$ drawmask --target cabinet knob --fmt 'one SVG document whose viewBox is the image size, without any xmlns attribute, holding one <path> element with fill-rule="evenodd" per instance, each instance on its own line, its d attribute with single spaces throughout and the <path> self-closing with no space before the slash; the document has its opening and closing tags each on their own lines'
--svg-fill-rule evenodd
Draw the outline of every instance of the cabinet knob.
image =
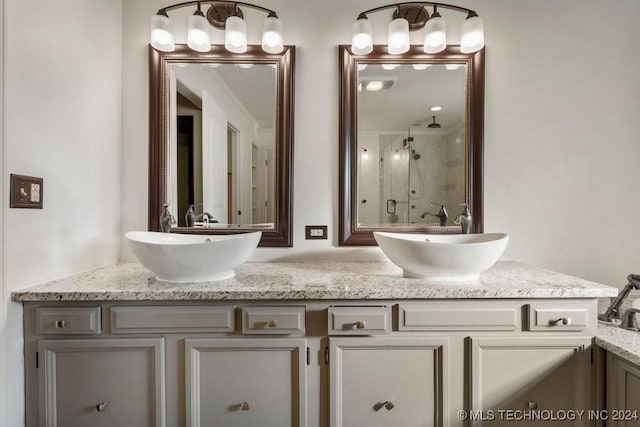
<svg viewBox="0 0 640 427">
<path fill-rule="evenodd" d="M 55 328 L 56 328 L 60 329 L 65 328 L 66 324 L 66 320 L 58 320 L 54 322 Z"/>
<path fill-rule="evenodd" d="M 571 325 L 572 323 L 572 318 L 570 317 L 563 317 L 551 322 L 552 323 L 555 325 Z"/>
<path fill-rule="evenodd" d="M 107 401 L 105 401 L 101 403 L 96 405 L 96 410 L 99 412 L 104 412 L 106 409 L 109 402 Z"/>
<path fill-rule="evenodd" d="M 533 410 L 537 409 L 538 405 L 537 402 L 531 401 L 527 401 L 527 406 L 529 410 Z"/>
<path fill-rule="evenodd" d="M 383 402 L 379 402 L 375 404 L 373 408 L 375 411 L 379 411 L 380 409 L 385 408 L 389 411 L 393 409 L 395 406 L 395 404 L 393 402 L 389 401 L 385 401 Z"/>
<path fill-rule="evenodd" d="M 250 410 L 250 406 L 248 402 L 246 401 L 245 401 L 240 404 L 240 408 L 242 411 L 246 411 Z"/>
<path fill-rule="evenodd" d="M 362 320 L 355 322 L 354 325 L 356 329 L 364 329 L 366 326 L 366 321 Z"/>
</svg>

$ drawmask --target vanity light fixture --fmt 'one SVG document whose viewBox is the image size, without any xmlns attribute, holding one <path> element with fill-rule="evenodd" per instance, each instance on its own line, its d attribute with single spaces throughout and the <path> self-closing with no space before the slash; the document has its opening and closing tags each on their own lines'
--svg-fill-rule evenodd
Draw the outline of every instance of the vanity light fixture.
<svg viewBox="0 0 640 427">
<path fill-rule="evenodd" d="M 385 70 L 389 71 L 394 70 L 400 67 L 400 64 L 381 64 L 381 67 Z"/>
<path fill-rule="evenodd" d="M 442 109 L 442 107 L 440 106 L 434 106 L 430 108 L 430 111 L 435 112 L 441 111 Z"/>
<path fill-rule="evenodd" d="M 412 64 L 413 69 L 419 71 L 425 70 L 432 67 L 432 64 Z"/>
<path fill-rule="evenodd" d="M 275 11 L 263 7 L 248 3 L 225 0 L 205 0 L 201 1 L 190 1 L 179 3 L 162 8 L 152 17 L 150 39 L 152 47 L 163 52 L 170 52 L 175 50 L 175 39 L 173 25 L 167 12 L 179 8 L 196 6 L 196 10 L 189 20 L 188 24 L 187 45 L 193 50 L 199 52 L 208 52 L 211 48 L 211 27 L 225 31 L 225 48 L 232 53 L 245 53 L 247 49 L 247 33 L 246 26 L 240 6 L 256 9 L 268 14 L 263 26 L 262 39 L 262 48 L 266 53 L 275 54 L 280 53 L 284 50 L 283 35 L 283 26 Z M 205 15 L 202 11 L 202 4 L 209 4 L 210 6 Z"/>
<path fill-rule="evenodd" d="M 446 47 L 446 23 L 438 11 L 438 7 L 468 14 L 461 27 L 460 48 L 461 53 L 472 53 L 478 51 L 484 47 L 484 28 L 482 20 L 475 11 L 457 6 L 432 2 L 408 2 L 385 5 L 361 12 L 352 26 L 352 53 L 359 55 L 366 55 L 372 52 L 373 46 L 372 26 L 368 19 L 369 14 L 390 9 L 395 9 L 388 27 L 388 38 L 387 45 L 389 54 L 402 54 L 408 51 L 410 47 L 410 39 L 409 32 L 425 28 L 423 48 L 425 53 L 434 54 L 443 51 Z M 433 12 L 430 16 L 426 7 L 433 7 Z"/>
</svg>

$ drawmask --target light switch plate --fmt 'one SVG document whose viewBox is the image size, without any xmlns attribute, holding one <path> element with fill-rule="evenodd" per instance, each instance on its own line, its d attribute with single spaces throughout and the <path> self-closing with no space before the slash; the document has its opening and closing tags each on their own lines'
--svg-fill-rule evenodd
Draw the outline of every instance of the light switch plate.
<svg viewBox="0 0 640 427">
<path fill-rule="evenodd" d="M 43 178 L 34 177 L 14 174 L 10 174 L 10 208 L 22 208 L 43 209 Z"/>
</svg>

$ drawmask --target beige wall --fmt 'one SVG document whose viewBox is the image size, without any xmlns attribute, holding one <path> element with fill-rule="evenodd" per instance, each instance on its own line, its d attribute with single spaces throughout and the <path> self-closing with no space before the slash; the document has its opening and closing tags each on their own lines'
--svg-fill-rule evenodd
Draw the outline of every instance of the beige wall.
<svg viewBox="0 0 640 427">
<path fill-rule="evenodd" d="M 621 285 L 627 272 L 640 270 L 640 239 L 640 223 L 635 217 L 640 210 L 640 199 L 636 197 L 640 175 L 637 160 L 640 156 L 640 86 L 635 75 L 640 63 L 636 43 L 639 36 L 640 1 L 624 0 L 604 3 L 594 0 L 533 1 L 515 0 L 469 0 L 453 2 L 476 9 L 484 19 L 486 28 L 485 175 L 485 230 L 511 233 L 507 257 L 614 285 Z M 378 248 L 336 248 L 338 204 L 338 83 L 337 44 L 349 42 L 351 23 L 360 11 L 388 2 L 365 0 L 334 0 L 318 1 L 264 0 L 259 4 L 277 10 L 285 26 L 285 43 L 297 45 L 295 123 L 294 247 L 290 249 L 258 249 L 253 260 L 324 258 L 335 259 L 383 259 Z M 123 192 L 122 231 L 147 228 L 147 52 L 149 16 L 166 2 L 144 0 L 124 3 Z M 304 224 L 328 224 L 332 241 L 304 241 Z M 375 43 L 384 43 L 386 15 L 372 16 Z M 249 15 L 250 42 L 257 44 L 261 15 L 254 19 Z M 458 24 L 450 21 L 449 43 L 458 42 Z M 133 259 L 124 249 L 123 260 Z M 214 41 L 221 43 L 220 33 Z M 417 34 L 412 42 L 419 43 Z"/>
<path fill-rule="evenodd" d="M 21 304 L 9 302 L 10 291 L 116 262 L 119 249 L 119 221 L 121 102 L 121 3 L 113 0 L 67 0 L 63 2 L 32 0 L 3 0 L 2 41 L 4 53 L 3 74 L 3 180 L 2 217 L 4 221 L 2 232 L 3 273 L 0 288 L 0 425 L 6 427 L 23 426 L 23 369 Z M 8 178 L 10 173 L 44 177 L 44 210 L 24 209 L 9 209 Z"/>
</svg>

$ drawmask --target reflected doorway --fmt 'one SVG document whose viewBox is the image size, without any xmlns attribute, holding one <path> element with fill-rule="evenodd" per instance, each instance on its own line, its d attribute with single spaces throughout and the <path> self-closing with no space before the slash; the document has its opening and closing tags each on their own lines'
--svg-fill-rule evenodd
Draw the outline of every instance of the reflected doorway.
<svg viewBox="0 0 640 427">
<path fill-rule="evenodd" d="M 237 192 L 239 187 L 238 183 L 239 175 L 237 166 L 239 133 L 232 125 L 228 123 L 227 128 L 227 187 L 228 200 L 227 209 L 227 216 L 229 219 L 229 223 L 236 224 L 242 224 L 242 211 L 238 209 L 238 202 Z"/>
</svg>

